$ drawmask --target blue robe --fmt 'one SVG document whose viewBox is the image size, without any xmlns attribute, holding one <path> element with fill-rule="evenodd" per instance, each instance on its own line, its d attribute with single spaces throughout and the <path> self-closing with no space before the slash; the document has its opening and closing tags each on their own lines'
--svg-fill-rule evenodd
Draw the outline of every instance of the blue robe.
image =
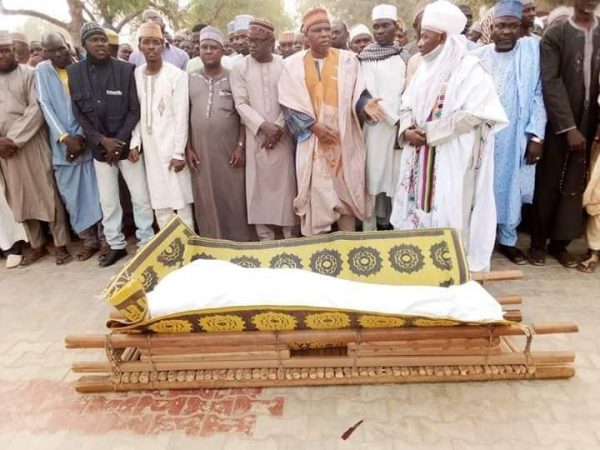
<svg viewBox="0 0 600 450">
<path fill-rule="evenodd" d="M 45 61 L 36 66 L 36 83 L 38 100 L 49 128 L 49 143 L 52 150 L 52 162 L 56 181 L 62 199 L 68 212 L 73 230 L 79 234 L 99 222 L 102 218 L 97 182 L 91 151 L 87 150 L 72 163 L 67 162 L 66 155 L 67 150 L 66 145 L 59 142 L 59 138 L 64 132 L 72 136 L 84 134 L 73 114 L 70 97 L 57 72 L 50 61 Z"/>
<path fill-rule="evenodd" d="M 526 165 L 525 156 L 528 143 L 532 136 L 544 139 L 547 118 L 542 93 L 540 70 L 540 51 L 538 39 L 526 37 L 519 39 L 514 49 L 509 52 L 497 53 L 494 44 L 487 45 L 471 52 L 480 58 L 494 80 L 496 89 L 509 120 L 509 126 L 495 134 L 494 183 L 494 188 L 497 212 L 497 221 L 499 225 L 498 239 L 501 244 L 512 246 L 516 245 L 516 229 L 521 220 L 521 208 L 524 203 L 532 203 L 535 179 L 535 165 Z"/>
</svg>

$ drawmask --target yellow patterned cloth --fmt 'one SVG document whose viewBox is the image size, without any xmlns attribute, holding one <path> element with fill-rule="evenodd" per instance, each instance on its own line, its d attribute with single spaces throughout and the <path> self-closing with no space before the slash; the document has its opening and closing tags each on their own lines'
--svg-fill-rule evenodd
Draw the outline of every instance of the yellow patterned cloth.
<svg viewBox="0 0 600 450">
<path fill-rule="evenodd" d="M 153 289 L 159 281 L 169 273 L 196 259 L 215 259 L 231 261 L 245 267 L 286 268 L 298 268 L 350 280 L 384 284 L 442 286 L 463 284 L 470 279 L 465 256 L 457 232 L 449 229 L 441 229 L 406 232 L 337 233 L 316 237 L 267 242 L 245 243 L 208 239 L 197 236 L 176 217 L 141 250 L 125 267 L 107 289 L 107 301 L 125 316 L 125 321 L 110 320 L 107 326 L 125 331 L 168 333 L 256 331 L 322 330 L 329 329 L 459 325 L 458 321 L 406 316 L 394 316 L 349 310 L 330 310 L 323 308 L 260 307 L 207 309 L 149 319 L 145 294 Z"/>
</svg>

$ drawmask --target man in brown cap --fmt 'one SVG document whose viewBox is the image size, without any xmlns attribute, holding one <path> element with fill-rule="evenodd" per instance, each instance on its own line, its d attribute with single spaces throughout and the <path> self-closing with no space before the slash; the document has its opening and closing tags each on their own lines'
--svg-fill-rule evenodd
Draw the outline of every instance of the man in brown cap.
<svg viewBox="0 0 600 450">
<path fill-rule="evenodd" d="M 64 264 L 72 259 L 66 248 L 69 238 L 64 209 L 55 183 L 50 151 L 43 115 L 36 97 L 34 68 L 17 62 L 13 48 L 13 41 L 7 32 L 0 31 L 0 89 L 4 94 L 0 96 L 0 171 L 6 184 L 6 198 L 16 220 L 24 224 L 33 252 L 24 258 L 20 264 L 25 265 L 33 263 L 47 254 L 45 245 L 46 241 L 41 222 L 47 222 L 53 235 L 56 252 L 56 264 Z"/>
<path fill-rule="evenodd" d="M 280 228 L 285 238 L 297 236 L 298 219 L 294 213 L 293 202 L 296 192 L 296 184 L 293 155 L 294 151 L 291 137 L 287 132 L 278 99 L 277 85 L 284 65 L 282 57 L 271 54 L 275 42 L 273 25 L 269 21 L 254 18 L 249 24 L 249 46 L 250 54 L 237 64 L 231 72 L 231 82 L 236 108 L 246 128 L 246 190 L 248 217 L 248 223 L 255 226 L 259 240 L 274 240 Z"/>
<path fill-rule="evenodd" d="M 340 230 L 351 231 L 355 230 L 355 219 L 365 220 L 371 214 L 371 201 L 366 191 L 365 168 L 366 153 L 361 128 L 361 120 L 382 120 L 384 115 L 376 100 L 367 93 L 356 56 L 351 52 L 332 48 L 331 23 L 327 11 L 320 7 L 315 7 L 304 14 L 302 29 L 310 46 L 310 50 L 300 52 L 287 58 L 278 84 L 279 100 L 286 118 L 287 125 L 298 141 L 296 161 L 298 186 L 298 195 L 294 203 L 296 214 L 300 215 L 302 234 L 312 235 L 330 232 L 335 222 Z"/>
<path fill-rule="evenodd" d="M 287 31 L 280 34 L 279 39 L 279 52 L 282 57 L 286 58 L 298 51 L 294 49 L 294 43 L 295 33 L 292 31 Z"/>
<path fill-rule="evenodd" d="M 144 148 L 145 166 L 151 202 L 159 227 L 163 228 L 176 213 L 190 229 L 194 228 L 192 205 L 193 201 L 190 170 L 185 166 L 185 150 L 188 138 L 189 118 L 188 75 L 162 59 L 162 51 L 166 42 L 159 26 L 153 23 L 144 23 L 138 31 L 139 47 L 145 57 L 146 63 L 135 70 L 135 77 L 141 109 L 140 120 L 133 133 L 130 147 L 132 153 L 139 154 L 138 150 Z"/>
</svg>

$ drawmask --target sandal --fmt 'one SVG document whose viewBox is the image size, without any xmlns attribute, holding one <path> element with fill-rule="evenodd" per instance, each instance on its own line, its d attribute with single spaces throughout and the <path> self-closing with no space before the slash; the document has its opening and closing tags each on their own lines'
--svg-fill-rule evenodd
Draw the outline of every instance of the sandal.
<svg viewBox="0 0 600 450">
<path fill-rule="evenodd" d="M 579 265 L 580 258 L 572 254 L 563 248 L 564 249 L 559 249 L 555 250 L 549 249 L 549 254 L 555 258 L 563 267 L 568 268 L 575 268 Z"/>
<path fill-rule="evenodd" d="M 523 251 L 513 246 L 508 246 L 500 244 L 498 246 L 498 250 L 501 254 L 505 256 L 513 263 L 517 265 L 523 265 L 527 263 L 527 258 Z"/>
<path fill-rule="evenodd" d="M 86 261 L 99 251 L 99 248 L 89 247 L 83 247 L 81 251 L 76 255 L 76 260 L 80 262 Z"/>
<path fill-rule="evenodd" d="M 111 250 L 110 246 L 106 244 L 102 244 L 98 253 L 98 257 L 97 258 L 99 262 L 102 262 L 106 257 Z"/>
<path fill-rule="evenodd" d="M 593 273 L 597 266 L 600 261 L 600 251 L 596 250 L 589 250 L 584 260 L 581 261 L 577 266 L 577 270 L 584 273 Z"/>
<path fill-rule="evenodd" d="M 528 252 L 527 259 L 528 261 L 531 265 L 541 267 L 541 266 L 545 266 L 546 260 L 546 253 L 544 250 L 536 249 L 530 249 L 529 254 Z"/>
<path fill-rule="evenodd" d="M 44 258 L 48 255 L 48 250 L 44 247 L 37 250 L 32 249 L 32 251 L 27 255 L 23 257 L 20 263 L 20 266 L 28 266 Z"/>
<path fill-rule="evenodd" d="M 72 261 L 73 259 L 72 255 L 66 250 L 62 250 L 64 251 L 57 252 L 55 256 L 56 265 L 63 265 L 68 263 Z"/>
</svg>

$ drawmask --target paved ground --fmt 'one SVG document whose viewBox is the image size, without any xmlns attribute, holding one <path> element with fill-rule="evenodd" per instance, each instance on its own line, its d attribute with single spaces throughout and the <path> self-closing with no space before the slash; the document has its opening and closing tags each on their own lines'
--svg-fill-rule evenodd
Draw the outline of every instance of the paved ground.
<svg viewBox="0 0 600 450">
<path fill-rule="evenodd" d="M 495 448 L 552 448 L 587 449 L 600 447 L 600 274 L 586 275 L 564 269 L 552 260 L 546 269 L 524 267 L 526 279 L 491 288 L 495 293 L 524 295 L 525 321 L 576 321 L 582 331 L 577 335 L 536 338 L 536 345 L 576 350 L 577 354 L 577 377 L 565 381 L 513 382 L 273 389 L 261 389 L 94 395 L 76 395 L 70 384 L 76 377 L 68 371 L 72 360 L 98 360 L 98 351 L 68 351 L 62 347 L 65 334 L 102 331 L 108 308 L 97 296 L 117 269 L 98 269 L 93 261 L 58 267 L 49 259 L 32 267 L 8 271 L 0 267 L 0 443 L 0 449 L 179 449 L 183 448 L 228 449 L 318 449 Z M 348 441 L 341 440 L 340 435 L 360 419 L 365 420 Z M 494 259 L 494 268 L 512 268 L 499 257 Z"/>
</svg>

